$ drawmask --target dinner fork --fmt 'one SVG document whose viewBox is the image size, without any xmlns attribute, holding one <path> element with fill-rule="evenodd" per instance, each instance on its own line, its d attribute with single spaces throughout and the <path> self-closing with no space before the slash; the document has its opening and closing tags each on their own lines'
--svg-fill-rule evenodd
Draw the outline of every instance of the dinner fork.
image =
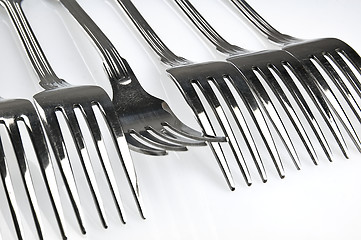
<svg viewBox="0 0 361 240">
<path fill-rule="evenodd" d="M 131 149 L 142 153 L 154 155 L 160 155 L 165 154 L 168 150 L 179 151 L 186 150 L 186 146 L 203 146 L 207 144 L 203 141 L 224 141 L 225 137 L 218 137 L 205 135 L 190 128 L 181 122 L 173 113 L 166 102 L 148 94 L 141 86 L 127 62 L 123 59 L 110 41 L 101 30 L 75 0 L 61 0 L 62 3 L 88 34 L 95 44 L 103 59 L 104 68 L 112 85 L 113 93 L 113 101 L 118 117 L 121 122 Z M 148 144 L 146 145 L 142 144 L 137 138 Z"/>
<path fill-rule="evenodd" d="M 43 239 L 42 226 L 40 215 L 40 211 L 29 167 L 27 155 L 23 145 L 19 127 L 21 121 L 26 127 L 26 131 L 30 138 L 33 148 L 35 152 L 42 176 L 48 193 L 61 235 L 65 238 L 64 218 L 57 185 L 53 168 L 40 120 L 33 105 L 29 100 L 21 99 L 6 99 L 0 98 L 0 123 L 4 125 L 9 136 L 16 155 L 22 179 L 24 185 L 38 235 L 40 239 Z M 19 216 L 11 183 L 8 167 L 6 161 L 5 154 L 0 140 L 0 169 L 4 187 L 8 201 L 10 205 L 10 209 L 18 237 L 19 239 L 24 238 L 19 219 Z"/>
<path fill-rule="evenodd" d="M 104 227 L 108 227 L 102 200 L 93 170 L 88 151 L 79 123 L 73 108 L 79 108 L 87 123 L 89 129 L 111 191 L 112 196 L 122 221 L 125 222 L 124 212 L 115 178 L 98 123 L 93 111 L 93 107 L 98 107 L 106 121 L 118 153 L 122 163 L 134 197 L 141 215 L 144 219 L 145 216 L 136 174 L 131 157 L 123 131 L 115 113 L 114 107 L 109 97 L 103 89 L 97 86 L 73 86 L 61 79 L 55 74 L 45 56 L 21 8 L 21 1 L 17 0 L 2 0 L 3 5 L 6 9 L 21 40 L 34 69 L 40 79 L 39 84 L 45 90 L 33 96 L 34 101 L 53 150 L 68 192 L 69 197 L 82 233 L 86 233 L 83 216 L 78 193 L 72 170 L 72 165 L 69 159 L 67 150 L 56 114 L 58 112 L 63 115 L 71 132 L 89 187 L 101 221 Z"/>
<path fill-rule="evenodd" d="M 233 152 L 236 159 L 240 160 L 241 153 L 236 138 L 220 103 L 220 100 L 214 91 L 218 91 L 230 110 L 233 117 L 241 131 L 246 131 L 243 135 L 244 139 L 249 142 L 247 146 L 252 154 L 254 160 L 262 178 L 265 182 L 265 174 L 261 160 L 257 156 L 257 148 L 249 131 L 238 104 L 230 89 L 235 90 L 246 106 L 256 125 L 261 135 L 272 158 L 280 176 L 284 177 L 284 169 L 271 134 L 260 107 L 252 92 L 244 78 L 233 65 L 225 62 L 211 62 L 199 64 L 194 64 L 188 60 L 178 56 L 171 52 L 151 28 L 132 3 L 127 0 L 118 0 L 118 2 L 123 8 L 150 46 L 161 59 L 164 64 L 171 67 L 167 71 L 178 87 L 181 91 L 186 100 L 196 114 L 200 113 L 204 114 L 205 110 L 200 108 L 202 103 L 199 98 L 200 94 L 204 96 L 213 109 L 212 109 L 217 118 L 219 124 L 229 140 L 229 144 Z M 281 119 L 274 108 L 272 117 L 279 124 L 275 126 L 278 133 L 296 166 L 298 169 L 300 166 L 298 157 Z M 243 168 L 242 173 L 245 174 L 245 165 L 243 160 Z M 247 182 L 250 177 L 244 175 Z M 262 166 L 262 172 L 260 172 L 260 166 Z"/>
<path fill-rule="evenodd" d="M 344 98 L 348 104 L 355 116 L 360 121 L 361 108 L 359 102 L 361 95 L 361 85 L 360 81 L 351 69 L 353 68 L 361 75 L 361 59 L 357 52 L 344 42 L 335 38 L 326 38 L 309 40 L 305 40 L 297 38 L 281 33 L 272 26 L 264 19 L 244 0 L 231 0 L 233 3 L 250 22 L 263 34 L 271 41 L 282 46 L 284 50 L 289 52 L 297 58 L 314 78 L 320 89 L 323 89 L 331 107 L 335 107 L 334 111 L 336 111 L 345 119 L 342 108 L 338 103 L 330 87 L 316 66 L 319 65 L 322 69 L 332 81 Z M 338 72 L 344 76 L 352 87 L 350 89 Z"/>
<path fill-rule="evenodd" d="M 346 114 L 342 110 L 342 108 L 333 93 L 325 99 L 326 89 L 318 90 L 318 86 L 314 82 L 312 76 L 308 74 L 299 62 L 290 54 L 284 51 L 273 51 L 252 52 L 229 43 L 217 33 L 188 0 L 174 0 L 178 5 L 194 24 L 207 38 L 210 42 L 216 46 L 217 50 L 232 57 L 226 60 L 228 60 L 237 66 L 245 75 L 250 75 L 250 69 L 258 71 L 266 81 L 279 99 L 289 114 L 296 116 L 291 107 L 289 102 L 284 92 L 274 76 L 278 76 L 284 83 L 297 102 L 317 137 L 328 159 L 331 160 L 331 150 L 307 103 L 286 69 L 290 69 L 308 92 L 312 99 L 316 104 L 325 121 L 328 125 L 346 158 L 347 156 L 346 148 L 347 147 L 336 123 L 328 103 L 329 98 L 333 99 L 333 103 L 332 107 L 341 109 L 341 113 L 337 112 L 334 113 L 339 119 L 349 134 L 358 149 L 360 150 L 360 144 L 358 136 Z M 300 122 L 294 126 L 302 126 Z M 307 135 L 302 139 L 307 139 Z M 255 81 L 250 77 L 251 81 Z M 298 120 L 295 116 L 294 120 Z M 307 144 L 311 144 L 308 140 Z"/>
</svg>

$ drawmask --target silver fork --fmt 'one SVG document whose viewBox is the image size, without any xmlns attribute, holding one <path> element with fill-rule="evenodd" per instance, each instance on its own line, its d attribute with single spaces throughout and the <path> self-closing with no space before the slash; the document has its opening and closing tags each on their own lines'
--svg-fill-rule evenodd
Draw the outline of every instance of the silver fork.
<svg viewBox="0 0 361 240">
<path fill-rule="evenodd" d="M 318 89 L 313 80 L 312 76 L 308 74 L 299 62 L 292 55 L 285 51 L 272 51 L 252 52 L 231 44 L 221 37 L 201 15 L 188 0 L 174 0 L 202 33 L 216 46 L 217 50 L 232 57 L 227 60 L 236 65 L 252 82 L 256 80 L 255 88 L 259 87 L 258 79 L 254 78 L 252 71 L 256 71 L 260 73 L 283 105 L 288 115 L 294 116 L 293 119 L 296 130 L 301 133 L 300 135 L 308 150 L 311 154 L 312 145 L 298 118 L 284 92 L 277 81 L 274 75 L 276 75 L 283 81 L 301 109 L 322 147 L 329 160 L 331 160 L 331 151 L 326 140 L 307 103 L 286 69 L 287 68 L 291 70 L 302 84 L 312 99 L 316 104 L 325 121 L 328 125 L 346 158 L 347 156 L 347 147 L 336 123 L 328 103 L 329 98 L 323 97 L 326 93 L 326 89 Z M 360 150 L 359 139 L 351 123 L 345 113 L 342 110 L 341 113 L 336 112 L 334 113 L 339 119 L 348 132 L 358 149 Z M 332 93 L 334 108 L 342 108 Z M 264 96 L 263 90 L 258 91 L 261 98 Z"/>
<path fill-rule="evenodd" d="M 151 28 L 132 3 L 127 0 L 118 0 L 118 2 L 123 8 L 151 47 L 160 57 L 162 62 L 171 68 L 167 70 L 171 77 L 175 82 L 181 91 L 190 106 L 196 114 L 202 117 L 205 112 L 199 99 L 198 92 L 194 89 L 199 89 L 212 107 L 220 126 L 228 138 L 230 146 L 241 168 L 246 181 L 250 184 L 250 177 L 237 142 L 236 138 L 225 114 L 218 98 L 214 91 L 217 88 L 230 110 L 232 115 L 243 135 L 261 176 L 264 181 L 266 180 L 266 174 L 255 143 L 241 112 L 237 102 L 231 91 L 230 86 L 237 92 L 243 101 L 252 117 L 261 135 L 272 158 L 280 176 L 284 178 L 284 170 L 271 134 L 262 113 L 257 101 L 242 75 L 231 65 L 225 62 L 211 62 L 199 64 L 194 64 L 190 61 L 176 55 L 168 49 Z M 279 134 L 295 163 L 299 168 L 299 160 L 292 143 L 289 138 L 288 134 Z M 276 127 L 283 129 L 277 133 L 284 133 L 282 121 L 277 114 L 274 116 L 281 125 Z"/>
<path fill-rule="evenodd" d="M 113 93 L 113 101 L 118 117 L 121 122 L 131 149 L 142 153 L 154 155 L 161 155 L 166 154 L 168 150 L 177 151 L 187 150 L 186 146 L 203 146 L 207 144 L 203 141 L 225 141 L 225 137 L 215 137 L 205 135 L 190 128 L 181 122 L 172 112 L 166 102 L 148 94 L 142 87 L 136 78 L 126 60 L 121 57 L 113 45 L 101 30 L 75 0 L 61 0 L 62 3 L 88 34 L 95 44 L 103 59 L 104 68 L 112 85 Z M 146 145 L 137 140 L 138 138 L 147 143 Z"/>
<path fill-rule="evenodd" d="M 74 211 L 82 233 L 86 233 L 83 216 L 76 184 L 73 176 L 71 163 L 69 159 L 67 150 L 56 114 L 57 110 L 64 116 L 71 132 L 90 189 L 101 221 L 104 227 L 108 227 L 102 200 L 93 170 L 88 151 L 75 113 L 74 108 L 79 108 L 87 123 L 110 188 L 115 203 L 122 221 L 125 222 L 124 212 L 116 182 L 108 156 L 106 147 L 93 110 L 93 106 L 99 108 L 107 123 L 130 185 L 139 210 L 143 218 L 145 218 L 142 201 L 140 193 L 136 174 L 131 157 L 123 131 L 115 113 L 114 107 L 109 97 L 102 88 L 95 86 L 73 86 L 56 76 L 40 47 L 31 29 L 21 8 L 21 1 L 15 0 L 2 0 L 3 5 L 6 9 L 16 29 L 34 69 L 40 80 L 39 84 L 45 90 L 33 96 L 38 112 L 47 134 L 63 177 Z"/>
<path fill-rule="evenodd" d="M 316 62 L 327 74 L 344 98 L 358 120 L 361 121 L 361 108 L 359 102 L 361 95 L 361 88 L 360 79 L 357 78 L 351 69 L 353 66 L 361 75 L 361 58 L 351 47 L 341 40 L 333 38 L 328 38 L 308 40 L 299 39 L 279 32 L 265 20 L 244 0 L 231 0 L 234 4 L 251 23 L 272 42 L 276 43 L 282 46 L 284 50 L 288 52 L 297 58 L 312 76 L 318 87 L 322 90 L 329 105 L 343 120 L 348 126 L 348 134 L 352 129 L 345 116 L 343 109 L 340 105 L 331 88 L 315 65 Z M 352 91 L 337 72 L 337 68 L 346 78 L 354 90 Z M 351 133 L 353 141 L 357 146 L 361 143 L 355 134 Z M 347 59 L 349 63 L 344 60 Z"/>
</svg>

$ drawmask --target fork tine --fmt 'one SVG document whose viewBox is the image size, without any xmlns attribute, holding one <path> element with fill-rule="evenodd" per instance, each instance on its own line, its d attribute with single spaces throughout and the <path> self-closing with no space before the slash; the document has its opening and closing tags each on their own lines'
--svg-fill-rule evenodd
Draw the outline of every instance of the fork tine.
<svg viewBox="0 0 361 240">
<path fill-rule="evenodd" d="M 290 102 L 285 93 L 275 78 L 270 70 L 271 68 L 277 76 L 281 78 L 288 77 L 288 75 L 281 75 L 284 74 L 284 70 L 282 73 L 277 69 L 273 63 L 272 65 L 265 67 L 260 68 L 264 75 L 266 76 L 265 79 L 275 93 L 275 94 L 282 106 L 289 118 L 297 133 L 315 165 L 319 164 L 318 163 L 318 158 L 315 150 L 310 140 L 308 135 L 305 130 L 293 107 Z"/>
<path fill-rule="evenodd" d="M 104 228 L 107 228 L 107 222 L 103 203 L 96 180 L 94 172 L 88 151 L 77 119 L 74 110 L 72 106 L 68 106 L 61 109 L 63 114 L 67 121 L 68 125 L 71 130 L 71 132 L 81 163 L 83 169 L 91 192 L 93 197 L 94 202 L 98 211 L 99 216 Z"/>
<path fill-rule="evenodd" d="M 306 66 L 314 77 L 314 82 L 316 83 L 317 87 L 325 97 L 324 97 L 327 103 L 341 123 L 350 137 L 354 144 L 358 150 L 359 151 L 361 151 L 360 145 L 360 141 L 357 134 L 354 129 L 349 119 L 335 96 L 329 87 L 327 83 L 316 67 L 311 61 L 310 59 L 303 59 L 302 64 Z"/>
<path fill-rule="evenodd" d="M 159 148 L 166 150 L 177 151 L 187 151 L 187 148 L 183 146 L 179 145 L 172 144 L 164 141 L 152 135 L 147 131 L 145 130 L 146 131 L 139 132 L 139 133 L 135 131 L 134 132 L 138 137 L 142 137 L 142 139 L 154 145 Z"/>
<path fill-rule="evenodd" d="M 172 123 L 167 122 L 163 124 L 179 134 L 187 138 L 200 141 L 217 142 L 225 142 L 227 138 L 219 136 L 211 135 L 210 135 L 206 133 L 202 133 L 196 130 L 195 130 L 184 124 L 177 118 L 170 108 L 166 102 L 162 103 L 163 108 L 173 116 Z"/>
<path fill-rule="evenodd" d="M 43 240 L 42 225 L 40 210 L 37 199 L 34 186 L 32 180 L 32 178 L 29 171 L 30 171 L 27 158 L 26 157 L 22 143 L 20 134 L 17 123 L 12 119 L 7 120 L 9 121 L 4 121 L 11 140 L 17 159 L 22 178 L 28 199 L 31 210 L 36 228 L 39 238 Z"/>
<path fill-rule="evenodd" d="M 245 141 L 259 173 L 263 182 L 267 182 L 267 175 L 263 163 L 261 159 L 255 142 L 253 138 L 249 128 L 243 115 L 238 104 L 224 81 L 220 79 L 213 79 L 213 82 L 216 86 L 222 95 L 226 102 L 230 110 L 232 115 L 238 126 Z M 242 97 L 241 95 L 242 101 L 247 101 Z M 249 108 L 250 115 L 253 115 Z M 268 144 L 266 141 L 265 143 L 267 146 Z"/>
<path fill-rule="evenodd" d="M 129 133 L 125 133 L 126 139 L 129 145 L 129 148 L 134 151 L 137 152 L 144 154 L 156 156 L 163 156 L 168 154 L 165 150 L 152 148 L 142 143 L 137 140 Z"/>
<path fill-rule="evenodd" d="M 85 235 L 86 231 L 84 223 L 84 218 L 81 206 L 80 199 L 77 188 L 73 172 L 70 161 L 68 156 L 68 152 L 65 144 L 55 112 L 49 109 L 43 110 L 41 106 L 42 102 L 40 101 L 43 99 L 37 99 L 35 94 L 34 101 L 36 106 L 44 127 L 49 138 L 51 146 L 55 156 L 69 197 L 79 226 L 82 233 Z"/>
<path fill-rule="evenodd" d="M 192 140 L 188 138 L 185 138 L 176 134 L 171 131 L 170 131 L 165 128 L 160 129 L 162 130 L 157 130 L 151 127 L 148 129 L 147 130 L 149 131 L 167 140 L 167 141 L 182 145 L 189 146 L 205 146 L 207 145 L 206 142 L 197 140 Z"/>
<path fill-rule="evenodd" d="M 178 81 L 176 76 L 177 74 L 177 70 L 182 71 L 182 68 L 174 68 L 166 70 L 177 85 L 179 89 L 182 93 L 188 104 L 192 109 L 196 116 L 199 124 L 203 130 L 206 135 L 212 136 L 216 136 L 215 131 L 213 128 L 208 116 L 199 98 L 194 89 L 191 87 L 189 82 L 184 83 L 183 81 Z M 224 153 L 221 146 L 219 142 L 209 142 L 208 146 L 210 147 L 219 165 L 229 187 L 233 191 L 235 188 L 234 181 L 227 162 L 225 158 Z"/>
<path fill-rule="evenodd" d="M 345 157 L 348 158 L 348 148 L 341 132 L 336 122 L 332 112 L 322 93 L 316 84 L 312 76 L 307 73 L 303 67 L 303 66 L 298 64 L 298 60 L 295 59 L 290 62 L 287 62 L 285 66 L 287 66 L 297 78 L 302 85 L 321 114 L 321 115 L 328 127 L 335 139 L 340 149 Z M 313 76 L 317 78 L 321 74 L 318 72 L 313 72 Z M 296 64 L 292 63 L 296 60 Z M 310 67 L 314 67 L 311 63 Z M 307 104 L 303 104 L 303 106 L 307 106 Z M 293 83 L 290 87 L 292 88 Z"/>
<path fill-rule="evenodd" d="M 282 63 L 276 67 L 277 71 L 280 72 L 281 79 L 284 83 L 291 94 L 297 103 L 313 131 L 321 146 L 325 154 L 329 161 L 332 161 L 332 152 L 328 143 L 314 115 L 305 99 L 297 86 L 287 71 L 288 68 L 291 73 L 295 75 L 296 78 L 299 77 L 299 74 L 295 74 L 294 68 L 290 66 L 290 62 Z"/>
<path fill-rule="evenodd" d="M 341 56 L 340 53 L 343 56 L 350 62 L 351 66 L 358 70 L 358 71 L 361 76 L 361 71 L 360 69 L 356 67 L 356 65 L 354 61 L 349 59 L 349 58 L 343 51 L 337 50 L 333 50 L 335 51 L 329 52 L 329 56 L 333 59 L 335 63 L 342 72 L 346 77 L 348 81 L 351 85 L 359 98 L 361 98 L 361 92 L 357 88 L 356 83 L 359 84 L 359 79 L 358 79 L 350 68 L 350 67 Z M 360 57 L 356 54 L 359 58 L 355 61 L 360 61 L 361 63 Z M 353 95 L 352 94 L 353 98 L 357 99 L 357 97 Z"/>
<path fill-rule="evenodd" d="M 64 223 L 65 222 L 64 217 L 63 209 L 60 200 L 59 192 L 55 176 L 54 168 L 49 155 L 48 151 L 44 152 L 44 149 L 47 149 L 47 144 L 43 135 L 43 131 L 39 120 L 36 114 L 35 109 L 31 108 L 34 110 L 33 115 L 28 115 L 24 118 L 24 122 L 26 125 L 33 145 L 36 153 L 43 177 L 46 186 L 48 191 L 53 208 L 57 221 L 62 237 L 66 240 L 66 231 Z"/>
<path fill-rule="evenodd" d="M 277 171 L 280 177 L 283 178 L 285 177 L 285 174 L 282 162 L 279 155 L 274 141 L 267 123 L 257 101 L 254 96 L 251 90 L 243 78 L 242 79 L 236 75 L 231 76 L 233 77 L 229 76 L 227 78 L 235 89 L 246 105 L 257 128 L 264 142 L 273 161 Z M 223 82 L 218 82 L 218 83 L 222 90 L 220 91 L 225 93 L 224 95 L 230 100 L 232 95 L 225 83 L 219 84 Z"/>
<path fill-rule="evenodd" d="M 19 210 L 14 193 L 14 191 L 10 176 L 9 170 L 3 148 L 1 137 L 0 138 L 0 172 L 5 193 L 10 210 L 11 215 L 18 239 L 23 239 L 24 234 L 21 222 Z"/>
<path fill-rule="evenodd" d="M 197 85 L 207 100 L 217 118 L 218 121 L 223 131 L 228 138 L 230 146 L 238 164 L 240 168 L 247 185 L 251 185 L 252 183 L 251 177 L 246 163 L 237 141 L 227 117 L 224 112 L 222 107 L 208 82 L 201 81 L 197 81 Z"/>
<path fill-rule="evenodd" d="M 315 55 L 315 57 L 319 62 L 320 64 L 337 87 L 358 120 L 360 123 L 361 121 L 361 109 L 360 107 L 349 91 L 347 87 L 339 75 L 333 67 L 325 57 L 324 55 L 318 54 L 319 55 Z M 332 54 L 327 54 L 328 58 L 329 56 L 333 62 L 335 60 Z M 349 76 L 341 67 L 340 70 L 344 73 L 346 77 Z M 339 55 L 339 60 L 343 61 L 342 60 L 342 59 Z"/>
<path fill-rule="evenodd" d="M 258 98 L 262 103 L 261 105 L 264 109 L 275 129 L 281 138 L 282 141 L 290 155 L 297 169 L 300 169 L 301 164 L 293 144 L 279 115 L 270 98 L 268 94 L 257 77 L 254 73 L 250 71 L 246 72 L 242 70 L 243 74 L 247 74 L 246 77 L 247 80 L 253 88 Z M 265 79 L 267 78 L 259 67 L 256 71 Z M 232 62 L 238 59 L 230 59 L 231 63 Z"/>
<path fill-rule="evenodd" d="M 85 119 L 91 132 L 94 143 L 96 145 L 96 149 L 102 166 L 105 174 L 117 209 L 121 219 L 123 223 L 127 222 L 124 209 L 120 195 L 119 189 L 117 185 L 113 170 L 111 164 L 100 129 L 92 108 L 91 104 L 82 104 L 80 108 Z"/>
<path fill-rule="evenodd" d="M 114 107 L 108 99 L 110 98 L 106 94 L 105 99 L 98 100 L 101 104 L 97 105 L 105 118 L 107 125 L 110 130 L 112 134 L 114 143 L 117 148 L 118 155 L 120 158 L 127 178 L 129 183 L 140 214 L 143 219 L 145 219 L 146 215 L 142 197 L 140 191 L 138 183 L 137 175 L 135 170 L 133 162 L 132 157 L 129 150 L 127 140 L 125 136 L 124 132 L 119 122 L 114 110 Z M 109 102 L 111 104 L 103 104 Z M 146 149 L 149 150 L 148 146 Z"/>
<path fill-rule="evenodd" d="M 356 51 L 354 51 L 351 47 L 347 46 L 348 47 L 343 47 L 342 50 L 335 50 L 344 56 L 346 57 L 358 72 L 361 76 L 361 58 Z M 361 98 L 361 84 L 360 80 L 357 80 L 357 78 L 352 78 L 352 81 L 350 82 L 355 90 L 359 95 Z"/>
</svg>

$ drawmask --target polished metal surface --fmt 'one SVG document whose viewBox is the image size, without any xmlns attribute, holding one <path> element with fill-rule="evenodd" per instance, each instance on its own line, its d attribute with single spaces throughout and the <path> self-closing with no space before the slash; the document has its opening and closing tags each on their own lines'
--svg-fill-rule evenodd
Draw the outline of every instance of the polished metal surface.
<svg viewBox="0 0 361 240">
<path fill-rule="evenodd" d="M 232 127 L 229 124 L 229 120 L 225 114 L 219 101 L 211 86 L 215 85 L 227 104 L 238 126 L 241 131 L 258 169 L 262 180 L 266 181 L 267 177 L 255 143 L 250 132 L 238 105 L 230 90 L 228 83 L 230 83 L 236 90 L 246 106 L 264 141 L 277 169 L 278 173 L 282 178 L 285 175 L 282 163 L 279 157 L 276 146 L 270 131 L 265 121 L 264 116 L 260 107 L 245 79 L 247 76 L 242 75 L 233 65 L 225 62 L 213 62 L 198 64 L 194 64 L 190 61 L 176 55 L 168 49 L 130 1 L 126 0 L 119 0 L 118 2 L 123 8 L 151 47 L 161 59 L 164 64 L 173 67 L 167 70 L 167 71 L 178 86 L 187 101 L 197 115 L 205 130 L 210 129 L 211 125 L 203 116 L 207 116 L 195 88 L 199 89 L 212 107 L 220 125 L 228 139 L 234 154 L 240 165 L 245 178 L 248 184 L 251 184 L 251 180 L 240 150 L 237 140 L 233 133 Z M 267 116 L 278 122 L 277 131 L 288 149 L 291 157 L 299 168 L 299 161 L 289 137 L 287 134 L 279 134 L 286 131 L 275 109 L 272 115 Z M 267 99 L 268 103 L 270 103 L 270 99 Z"/>
<path fill-rule="evenodd" d="M 329 85 L 314 63 L 317 63 L 332 81 L 344 98 L 359 122 L 360 120 L 360 104 L 359 99 L 361 95 L 360 89 L 360 79 L 357 78 L 351 68 L 355 68 L 360 74 L 361 70 L 361 58 L 353 49 L 341 40 L 332 38 L 328 38 L 309 40 L 300 39 L 281 33 L 273 27 L 264 19 L 244 0 L 231 0 L 234 4 L 250 22 L 272 42 L 282 45 L 283 49 L 291 54 L 305 67 L 315 83 L 317 87 L 322 93 L 329 106 L 343 125 L 352 140 L 359 151 L 361 151 L 360 139 L 352 124 L 346 114 L 343 106 L 342 106 Z M 337 71 L 338 70 L 345 77 L 353 89 L 349 88 Z M 346 58 L 351 66 L 346 63 Z"/>
<path fill-rule="evenodd" d="M 145 218 L 143 206 L 136 174 L 131 157 L 123 131 L 115 113 L 114 107 L 109 97 L 102 88 L 95 86 L 73 86 L 56 76 L 48 62 L 37 41 L 34 34 L 31 29 L 21 8 L 21 1 L 14 0 L 3 0 L 2 4 L 6 9 L 20 38 L 33 67 L 39 78 L 39 83 L 45 90 L 33 96 L 37 110 L 47 134 L 61 172 L 74 211 L 82 233 L 86 232 L 82 207 L 72 169 L 72 164 L 69 159 L 67 150 L 55 111 L 59 111 L 65 118 L 72 135 L 94 202 L 97 208 L 100 219 L 104 227 L 107 227 L 107 220 L 103 203 L 88 151 L 77 119 L 73 108 L 79 108 L 87 122 L 99 158 L 108 182 L 110 190 L 113 196 L 116 207 L 122 220 L 125 222 L 124 212 L 115 178 L 110 160 L 107 153 L 105 144 L 94 113 L 92 108 L 98 106 L 106 120 L 114 142 L 117 147 L 117 151 L 122 163 L 139 210 L 143 218 Z M 40 123 L 36 124 L 39 134 L 41 134 L 40 127 Z M 29 123 L 34 124 L 34 120 L 30 119 Z M 9 127 L 14 128 L 15 124 L 11 124 Z M 64 231 L 62 231 L 63 237 L 66 237 Z M 41 141 L 36 141 L 41 145 Z M 34 208 L 34 213 L 38 210 Z"/>
<path fill-rule="evenodd" d="M 346 154 L 344 141 L 338 127 L 335 122 L 328 107 L 322 97 L 322 93 L 318 91 L 312 80 L 308 75 L 299 62 L 290 54 L 285 51 L 277 50 L 273 50 L 257 52 L 252 52 L 231 44 L 219 35 L 211 25 L 202 16 L 188 0 L 174 0 L 178 5 L 194 24 L 204 35 L 207 39 L 215 45 L 217 50 L 232 57 L 227 59 L 238 67 L 256 89 L 259 97 L 265 101 L 269 98 L 266 92 L 257 78 L 254 74 L 255 69 L 264 79 L 274 92 L 293 124 L 314 163 L 317 164 L 317 156 L 306 132 L 294 109 L 275 77 L 274 73 L 281 79 L 297 102 L 298 106 L 304 114 L 315 135 L 319 141 L 328 159 L 331 161 L 332 157 L 332 153 L 328 143 L 315 117 L 307 103 L 291 77 L 286 70 L 285 65 L 290 68 L 305 88 L 310 90 L 308 92 L 318 107 L 320 112 L 323 113 L 323 117 L 336 139 L 345 155 Z"/>
<path fill-rule="evenodd" d="M 128 142 L 132 150 L 145 154 L 156 155 L 164 155 L 169 151 L 185 151 L 187 146 L 206 146 L 205 141 L 224 141 L 224 137 L 219 137 L 207 136 L 188 127 L 179 120 L 172 112 L 165 101 L 150 95 L 143 89 L 126 60 L 121 57 L 113 45 L 100 29 L 79 5 L 75 0 L 62 0 L 61 2 L 84 29 L 95 44 L 103 60 L 103 65 L 112 87 L 113 93 L 113 102 L 118 117 L 121 122 Z M 137 138 L 142 140 L 145 144 L 138 140 Z"/>
</svg>

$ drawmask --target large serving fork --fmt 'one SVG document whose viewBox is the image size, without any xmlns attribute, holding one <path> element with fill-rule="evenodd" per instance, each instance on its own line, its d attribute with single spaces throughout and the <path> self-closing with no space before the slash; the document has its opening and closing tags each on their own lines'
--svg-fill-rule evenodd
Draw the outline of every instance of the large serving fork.
<svg viewBox="0 0 361 240">
<path fill-rule="evenodd" d="M 39 114 L 47 134 L 63 177 L 72 205 L 82 232 L 85 233 L 84 219 L 82 213 L 80 200 L 77 189 L 72 170 L 72 165 L 69 159 L 67 150 L 56 114 L 58 112 L 63 115 L 71 132 L 80 160 L 100 218 L 104 227 L 108 227 L 102 200 L 90 159 L 88 151 L 74 108 L 79 108 L 85 119 L 93 140 L 104 171 L 119 214 L 123 221 L 125 221 L 121 200 L 115 178 L 99 126 L 97 120 L 93 111 L 93 107 L 98 107 L 107 123 L 130 185 L 140 213 L 144 217 L 143 207 L 136 174 L 131 157 L 123 131 L 115 113 L 114 107 L 109 97 L 103 89 L 97 86 L 73 86 L 56 76 L 39 45 L 21 8 L 21 1 L 17 0 L 2 0 L 3 5 L 6 9 L 12 21 L 21 40 L 34 69 L 40 80 L 39 84 L 45 90 L 33 96 Z"/>
<path fill-rule="evenodd" d="M 108 75 L 113 91 L 113 101 L 117 115 L 122 124 L 127 140 L 130 145 L 131 149 L 142 153 L 154 155 L 162 155 L 168 153 L 165 151 L 178 151 L 187 150 L 186 146 L 203 146 L 207 144 L 203 141 L 224 141 L 225 137 L 216 137 L 204 135 L 190 128 L 181 122 L 172 112 L 166 102 L 147 93 L 142 87 L 125 59 L 123 59 L 110 41 L 96 24 L 87 14 L 75 0 L 61 0 L 61 2 L 84 29 L 94 43 L 102 57 L 105 71 Z M 142 142 L 137 140 L 138 137 Z"/>
<path fill-rule="evenodd" d="M 282 46 L 284 50 L 290 53 L 298 59 L 313 77 L 319 88 L 323 90 L 326 98 L 329 102 L 330 107 L 340 115 L 346 121 L 342 108 L 338 102 L 331 88 L 317 67 L 318 64 L 331 80 L 341 93 L 356 117 L 360 122 L 361 110 L 360 104 L 361 90 L 361 85 L 360 80 L 356 75 L 361 73 L 361 59 L 357 52 L 344 42 L 335 38 L 326 38 L 309 40 L 305 40 L 297 38 L 281 33 L 272 26 L 264 19 L 244 0 L 231 0 L 234 4 L 251 23 L 272 42 L 276 43 Z M 342 74 L 348 81 L 348 82 L 343 81 Z M 353 140 L 357 140 L 355 134 Z M 351 69 L 355 69 L 356 73 Z"/>
<path fill-rule="evenodd" d="M 213 109 L 219 124 L 228 138 L 231 149 L 241 165 L 244 176 L 249 184 L 250 178 L 246 173 L 244 159 L 240 163 L 241 155 L 237 140 L 220 103 L 220 100 L 215 92 L 215 87 L 220 92 L 221 96 L 227 104 L 232 115 L 243 135 L 261 176 L 264 181 L 266 175 L 263 168 L 262 162 L 259 158 L 256 145 L 241 112 L 238 104 L 231 91 L 233 87 L 243 101 L 252 117 L 263 139 L 281 177 L 284 177 L 284 170 L 271 134 L 269 130 L 257 101 L 254 97 L 253 93 L 246 82 L 243 75 L 241 75 L 235 67 L 225 62 L 210 62 L 199 64 L 194 64 L 188 60 L 178 56 L 171 52 L 156 34 L 132 3 L 128 0 L 117 0 L 131 19 L 150 46 L 160 57 L 163 63 L 171 67 L 167 71 L 178 86 L 188 103 L 196 114 L 202 117 L 205 112 L 200 102 L 198 93 L 196 89 L 200 90 Z M 283 125 L 282 121 L 276 113 L 273 117 L 278 119 L 277 131 L 296 165 L 299 169 L 299 160 L 293 145 Z"/>
<path fill-rule="evenodd" d="M 307 139 L 308 138 L 302 127 L 290 103 L 275 76 L 279 77 L 288 89 L 298 104 L 316 135 L 327 157 L 331 160 L 331 151 L 325 138 L 316 120 L 307 103 L 287 70 L 290 69 L 312 98 L 329 127 L 345 156 L 347 157 L 346 147 L 347 147 L 336 123 L 332 112 L 327 101 L 330 98 L 325 98 L 326 91 L 324 89 L 320 90 L 311 76 L 306 71 L 301 64 L 292 55 L 285 51 L 279 50 L 273 50 L 257 52 L 252 52 L 229 43 L 216 32 L 214 28 L 205 20 L 189 1 L 185 0 L 175 0 L 178 5 L 205 36 L 216 46 L 217 50 L 232 57 L 227 60 L 234 64 L 252 81 L 259 82 L 254 76 L 253 71 L 259 72 L 283 105 L 288 115 L 294 116 L 294 125 L 298 131 L 302 131 L 300 135 L 310 153 L 312 145 Z M 357 135 L 351 123 L 345 113 L 342 110 L 341 113 L 337 112 L 334 113 L 339 119 L 345 127 L 356 146 L 360 150 L 360 143 Z M 331 107 L 342 109 L 334 95 L 331 94 L 334 100 L 334 105 Z M 261 91 L 259 95 L 262 99 L 263 95 Z M 259 84 L 254 87 L 258 88 Z"/>
</svg>

